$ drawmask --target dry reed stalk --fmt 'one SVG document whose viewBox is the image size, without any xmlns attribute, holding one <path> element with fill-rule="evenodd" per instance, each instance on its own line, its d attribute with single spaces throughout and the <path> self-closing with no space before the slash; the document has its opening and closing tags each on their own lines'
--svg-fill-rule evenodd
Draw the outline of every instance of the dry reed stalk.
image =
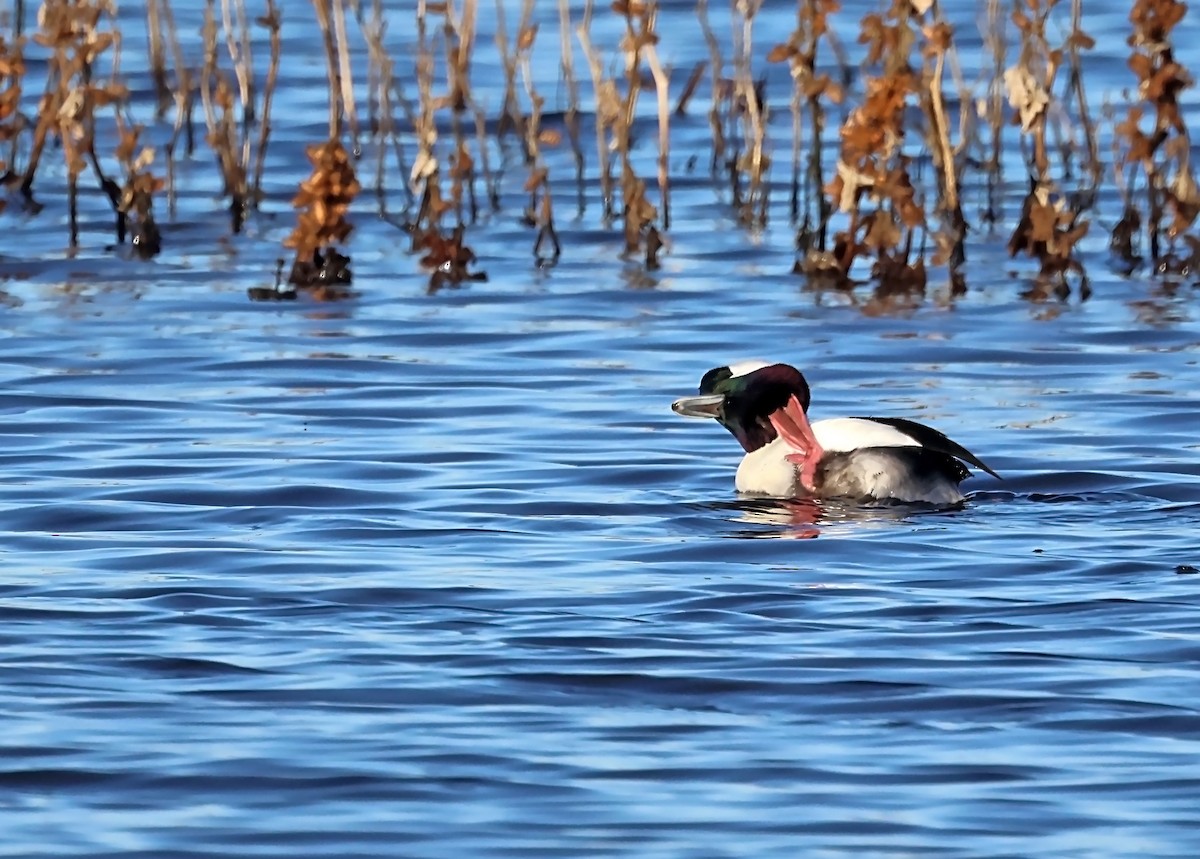
<svg viewBox="0 0 1200 859">
<path fill-rule="evenodd" d="M 470 76 L 469 72 L 474 43 L 477 10 L 475 0 L 464 0 L 462 12 L 456 15 L 453 0 L 448 0 L 445 6 L 445 47 L 447 58 L 447 74 L 449 87 L 448 104 L 455 113 L 465 111 L 470 97 Z"/>
<path fill-rule="evenodd" d="M 1009 104 L 1017 113 L 1016 120 L 1033 147 L 1030 163 L 1037 182 L 1050 182 L 1050 168 L 1046 138 L 1048 110 L 1054 102 L 1053 86 L 1062 55 L 1051 50 L 1046 37 L 1047 19 L 1058 0 L 1017 0 L 1012 19 L 1020 34 L 1020 49 L 1015 63 L 1006 69 L 1003 78 Z"/>
<path fill-rule="evenodd" d="M 724 120 L 722 114 L 722 107 L 724 103 L 728 115 L 732 114 L 731 104 L 733 84 L 723 77 L 724 66 L 719 43 L 710 26 L 707 11 L 707 0 L 697 0 L 696 10 L 710 55 L 711 77 L 711 103 L 708 115 L 713 144 L 709 171 L 715 176 L 719 168 L 726 163 L 728 145 L 724 129 Z"/>
<path fill-rule="evenodd" d="M 587 60 L 596 101 L 595 127 L 600 189 L 602 197 L 602 214 L 606 223 L 615 215 L 615 198 L 611 152 L 607 141 L 611 137 L 615 139 L 615 127 L 621 116 L 621 102 L 615 82 L 605 76 L 600 55 L 591 43 L 590 34 L 592 2 L 586 2 L 583 20 L 575 32 Z"/>
<path fill-rule="evenodd" d="M 464 0 L 462 11 L 456 15 L 453 3 L 446 3 L 444 32 L 445 36 L 447 73 L 449 92 L 446 101 L 451 110 L 451 119 L 455 142 L 455 152 L 450 173 L 452 181 L 451 193 L 459 221 L 463 220 L 462 207 L 465 187 L 470 203 L 470 221 L 477 222 L 479 209 L 475 187 L 476 170 L 466 142 L 461 120 L 461 115 L 470 109 L 475 116 L 475 133 L 479 141 L 480 150 L 486 159 L 487 140 L 479 137 L 483 113 L 473 100 L 470 79 L 470 68 L 475 39 L 477 10 L 476 0 Z"/>
<path fill-rule="evenodd" d="M 677 100 L 674 111 L 676 115 L 682 116 L 686 114 L 688 104 L 695 93 L 703 77 L 708 65 L 706 61 L 699 61 L 694 66 Z"/>
<path fill-rule="evenodd" d="M 45 0 L 39 12 L 39 30 L 32 41 L 52 51 L 47 66 L 47 79 L 25 171 L 20 186 L 21 194 L 32 204 L 32 184 L 47 142 L 52 138 L 60 142 L 67 173 L 69 237 L 71 247 L 78 246 L 78 179 L 89 165 L 115 211 L 118 241 L 124 241 L 126 219 L 120 210 L 121 188 L 104 174 L 95 150 L 95 115 L 98 108 L 116 106 L 127 100 L 127 90 L 115 77 L 116 50 L 115 8 L 109 0 Z M 111 49 L 114 53 L 109 58 L 114 70 L 108 82 L 102 85 L 95 82 L 97 62 Z M 101 29 L 105 22 L 111 29 Z"/>
<path fill-rule="evenodd" d="M 162 18 L 158 0 L 146 0 L 145 4 L 147 25 L 148 53 L 151 77 L 157 98 L 156 115 L 158 119 L 162 119 L 173 100 L 172 92 L 168 84 L 168 77 L 166 67 L 166 50 L 162 34 Z"/>
<path fill-rule="evenodd" d="M 1001 7 L 1001 0 L 987 0 L 986 15 L 987 27 L 983 34 L 983 41 L 986 50 L 992 59 L 992 71 L 987 85 L 986 118 L 991 134 L 989 155 L 985 163 L 987 190 L 987 205 L 983 217 L 988 223 L 995 224 L 1000 218 L 1000 202 L 998 191 L 1002 184 L 1003 170 L 1002 148 L 1005 94 L 1004 75 L 1007 47 L 1007 18 Z"/>
<path fill-rule="evenodd" d="M 19 109 L 25 71 L 23 52 L 23 39 L 19 36 L 10 43 L 0 36 L 0 110 L 0 144 L 10 144 L 7 159 L 0 159 L 0 185 L 8 185 L 16 176 L 15 163 L 19 138 L 24 125 Z M 0 198 L 0 212 L 5 208 L 6 201 Z"/>
<path fill-rule="evenodd" d="M 864 101 L 850 113 L 840 131 L 841 147 L 835 178 L 826 185 L 826 193 L 849 218 L 849 227 L 835 234 L 832 254 L 841 278 L 846 279 L 858 256 L 874 257 L 873 275 L 891 290 L 919 290 L 925 287 L 924 262 L 919 252 L 913 260 L 914 233 L 926 229 L 926 218 L 909 175 L 909 159 L 902 150 L 906 132 L 905 113 L 910 100 L 920 98 L 921 84 L 909 61 L 916 42 L 913 17 L 915 9 L 907 3 L 894 3 L 887 11 L 863 17 L 859 41 L 867 45 L 866 65 L 881 71 L 866 78 Z"/>
<path fill-rule="evenodd" d="M 533 247 L 533 255 L 540 266 L 553 265 L 561 255 L 561 245 L 554 226 L 552 199 L 548 170 L 541 153 L 541 121 L 544 99 L 536 90 L 533 79 L 530 55 L 536 39 L 537 27 L 530 22 L 532 3 L 527 1 L 517 41 L 517 59 L 530 108 L 525 123 L 525 148 L 529 156 L 529 176 L 523 189 L 530 194 L 530 204 L 524 216 L 528 224 L 539 227 Z"/>
<path fill-rule="evenodd" d="M 793 224 L 798 222 L 797 249 L 801 254 L 794 271 L 812 274 L 835 267 L 825 252 L 828 221 L 833 208 L 820 190 L 824 185 L 822 158 L 825 109 L 823 99 L 838 105 L 844 98 L 844 88 L 825 74 L 817 74 L 817 57 L 820 44 L 828 39 L 831 31 L 828 17 L 840 8 L 839 0 L 801 0 L 797 5 L 797 25 L 787 42 L 774 46 L 768 54 L 768 62 L 787 62 L 793 83 L 791 103 L 792 121 L 792 172 L 790 211 Z M 801 153 L 803 146 L 804 118 L 807 114 L 809 122 L 808 159 L 806 168 L 801 170 Z M 802 208 L 804 213 L 803 221 L 798 217 Z M 812 211 L 814 197 L 817 212 Z"/>
<path fill-rule="evenodd" d="M 268 30 L 270 50 L 268 70 L 263 92 L 262 114 L 259 123 L 259 136 L 253 174 L 252 199 L 256 205 L 262 196 L 262 181 L 265 165 L 266 152 L 271 130 L 270 117 L 274 94 L 278 78 L 281 56 L 281 16 L 273 0 L 266 0 L 266 13 L 257 19 L 257 23 Z"/>
<path fill-rule="evenodd" d="M 1141 168 L 1145 178 L 1148 210 L 1144 223 L 1149 235 L 1151 259 L 1160 273 L 1180 274 L 1200 264 L 1200 239 L 1190 233 L 1200 212 L 1200 193 L 1192 171 L 1190 137 L 1179 102 L 1179 95 L 1194 83 L 1188 70 L 1176 56 L 1172 33 L 1186 15 L 1187 5 L 1177 0 L 1135 0 L 1130 13 L 1133 32 L 1128 41 L 1132 50 L 1128 65 L 1137 79 L 1140 102 L 1131 106 L 1124 121 L 1117 125 L 1115 132 L 1126 148 L 1122 165 Z M 1190 250 L 1185 257 L 1163 251 L 1162 236 L 1164 232 L 1173 249 L 1178 240 L 1186 240 Z M 1142 131 L 1140 124 L 1148 108 L 1154 111 L 1153 131 L 1148 134 Z M 1171 220 L 1163 225 L 1169 209 Z"/>
<path fill-rule="evenodd" d="M 524 122 L 523 135 L 528 164 L 532 170 L 541 157 L 539 142 L 541 131 L 541 117 L 546 100 L 537 92 L 532 73 L 531 55 L 539 28 L 537 24 L 532 22 L 533 0 L 525 0 L 513 56 L 529 106 L 527 116 Z"/>
<path fill-rule="evenodd" d="M 154 159 L 154 150 L 150 147 L 140 145 L 141 126 L 127 127 L 118 114 L 117 123 L 119 140 L 116 155 L 125 170 L 125 181 L 119 211 L 131 222 L 132 244 L 134 252 L 142 258 L 151 258 L 161 250 L 161 235 L 153 215 L 153 195 L 165 186 L 164 180 L 153 175 L 149 169 Z"/>
<path fill-rule="evenodd" d="M 475 116 L 475 135 L 482 157 L 487 157 L 487 137 L 479 138 L 482 116 L 482 111 L 475 102 L 470 85 L 470 60 L 474 51 L 475 37 L 475 23 L 478 16 L 478 5 L 475 0 L 463 0 L 462 12 L 455 23 L 455 33 L 457 37 L 457 49 L 454 55 L 454 95 L 451 99 L 451 120 L 454 124 L 455 137 L 458 153 L 455 158 L 455 200 L 460 209 L 458 220 L 462 220 L 461 208 L 462 184 L 466 181 L 470 202 L 470 222 L 474 223 L 479 220 L 479 201 L 475 193 L 475 162 L 468 150 L 460 124 L 460 115 L 470 108 Z"/>
<path fill-rule="evenodd" d="M 469 195 L 471 202 L 471 221 L 475 220 L 477 212 L 473 183 L 474 163 L 467 148 L 460 116 L 466 108 L 470 88 L 468 71 L 473 22 L 464 26 L 462 19 L 456 15 L 453 0 L 447 0 L 443 10 L 444 22 L 441 28 L 443 35 L 448 94 L 439 99 L 439 104 L 449 108 L 453 140 L 453 147 L 448 159 L 450 184 L 450 197 L 458 224 L 464 223 L 463 208 L 464 196 Z"/>
<path fill-rule="evenodd" d="M 433 85 L 435 64 L 427 33 L 427 5 L 425 0 L 419 0 L 417 12 L 418 47 L 416 61 L 416 75 L 419 99 L 414 128 L 417 144 L 417 154 L 410 172 L 409 182 L 413 192 L 421 201 L 414 224 L 413 241 L 416 250 L 423 231 L 435 230 L 442 215 L 450 206 L 442 198 L 440 187 L 440 167 L 436 150 L 438 134 L 435 116 L 436 105 L 433 93 Z"/>
<path fill-rule="evenodd" d="M 768 204 L 768 187 L 764 180 L 771 161 L 765 150 L 767 106 L 762 90 L 755 82 L 752 71 L 753 37 L 754 20 L 763 0 L 734 0 L 733 7 L 740 19 L 741 26 L 734 25 L 734 87 L 742 122 L 743 147 L 734 172 L 735 205 L 743 223 L 759 227 L 766 224 Z M 744 173 L 748 177 L 747 191 L 744 198 L 739 198 L 740 184 L 737 177 Z"/>
<path fill-rule="evenodd" d="M 194 110 L 196 86 L 182 52 L 170 0 L 158 0 L 160 19 L 171 47 L 175 78 L 171 91 L 175 107 L 175 115 L 172 133 L 165 147 L 166 157 L 166 184 L 169 215 L 174 216 L 176 204 L 175 183 L 175 152 L 180 136 L 186 134 L 185 153 L 190 156 L 194 151 L 194 136 L 192 115 Z"/>
<path fill-rule="evenodd" d="M 15 0 L 13 17 L 12 21 L 13 33 L 13 41 L 19 40 L 22 36 L 24 30 L 25 6 L 24 0 Z"/>
<path fill-rule="evenodd" d="M 953 29 L 938 15 L 923 23 L 925 70 L 921 99 L 927 123 L 930 147 L 937 170 L 940 189 L 940 204 L 946 211 L 956 211 L 961 220 L 961 204 L 958 191 L 959 177 L 955 166 L 946 113 L 945 97 L 943 88 L 946 56 L 952 44 Z"/>
<path fill-rule="evenodd" d="M 433 95 L 434 59 L 427 33 L 428 6 L 425 0 L 418 0 L 417 14 L 418 46 L 416 62 L 416 74 L 419 104 L 414 128 L 417 140 L 417 154 L 410 173 L 410 186 L 421 202 L 414 224 L 412 249 L 416 250 L 423 229 L 429 231 L 435 230 L 442 214 L 450 204 L 443 204 L 440 189 L 440 166 L 436 152 L 438 136 L 435 115 L 436 107 Z"/>
<path fill-rule="evenodd" d="M 335 35 L 331 12 L 332 0 L 312 0 L 315 11 L 324 49 L 329 93 L 329 140 L 340 139 L 344 113 L 342 103 L 342 87 L 337 39 Z"/>
<path fill-rule="evenodd" d="M 959 193 L 960 169 L 951 140 L 944 90 L 944 77 L 948 54 L 953 50 L 953 29 L 945 20 L 936 1 L 932 0 L 926 10 L 916 9 L 923 42 L 922 48 L 923 64 L 920 104 L 925 118 L 926 137 L 937 175 L 939 228 L 931 234 L 937 249 L 931 261 L 936 265 L 947 264 L 953 278 L 960 278 L 959 269 L 965 260 L 965 240 L 967 228 Z"/>
<path fill-rule="evenodd" d="M 505 0 L 496 0 L 496 25 L 495 42 L 499 52 L 504 74 L 504 98 L 496 133 L 499 138 L 514 132 L 523 143 L 525 137 L 525 119 L 521 112 L 517 95 L 517 68 L 519 49 L 510 51 L 504 9 Z M 532 16 L 531 0 L 522 0 L 522 19 L 518 32 L 524 32 Z M 529 153 L 526 151 L 525 156 L 528 161 Z"/>
<path fill-rule="evenodd" d="M 568 104 L 564 120 L 576 169 L 576 183 L 579 214 L 583 213 L 585 206 L 584 174 L 585 164 L 580 134 L 579 107 L 580 103 L 578 82 L 574 69 L 574 62 L 571 36 L 572 32 L 569 0 L 559 0 L 560 44 L 560 66 L 567 90 Z"/>
<path fill-rule="evenodd" d="M 245 161 L 239 156 L 239 150 L 248 157 L 248 145 L 239 145 L 239 124 L 234 116 L 235 96 L 218 64 L 218 31 L 213 0 L 206 3 L 202 33 L 204 48 L 204 60 L 201 71 L 200 84 L 201 98 L 208 130 L 207 141 L 216 156 L 224 182 L 223 192 L 230 200 L 231 229 L 235 233 L 240 232 L 246 216 L 250 198 Z"/>
<path fill-rule="evenodd" d="M 221 0 L 221 21 L 226 47 L 237 84 L 242 116 L 242 165 L 248 165 L 250 156 L 250 130 L 254 120 L 254 90 L 253 59 L 248 31 L 248 21 L 243 0 Z"/>
<path fill-rule="evenodd" d="M 356 5 L 355 9 L 367 52 L 366 86 L 367 90 L 366 121 L 371 135 L 378 140 L 382 137 L 381 130 L 383 120 L 380 114 L 381 80 L 381 65 L 377 52 L 381 51 L 385 26 L 382 20 L 382 8 L 379 0 L 374 0 L 371 7 L 371 19 L 364 18 L 363 7 Z M 384 147 L 376 146 L 377 158 L 382 156 Z"/>
<path fill-rule="evenodd" d="M 1111 148 L 1114 168 L 1113 173 L 1115 185 L 1122 202 L 1122 214 L 1110 233 L 1109 249 L 1114 258 L 1122 263 L 1126 274 L 1130 274 L 1143 261 L 1137 247 L 1142 227 L 1141 213 L 1134 204 L 1130 185 L 1136 168 L 1125 164 L 1122 138 L 1115 133 L 1111 139 Z M 1111 119 L 1110 110 L 1105 116 Z"/>
<path fill-rule="evenodd" d="M 443 197 L 441 189 L 441 169 L 436 150 L 438 135 L 435 117 L 436 110 L 446 102 L 433 96 L 435 63 L 428 35 L 428 17 L 431 7 L 425 0 L 418 0 L 416 18 L 418 39 L 416 69 L 419 102 L 414 125 L 418 148 L 409 179 L 412 190 L 421 199 L 417 215 L 407 226 L 412 236 L 412 251 L 422 251 L 421 264 L 432 270 L 428 287 L 431 294 L 444 286 L 457 286 L 468 280 L 486 280 L 486 273 L 469 271 L 468 267 L 476 261 L 475 253 L 465 244 L 465 226 L 460 222 L 446 235 L 441 226 L 441 219 L 454 205 Z M 432 8 L 440 12 L 446 8 L 440 5 Z M 458 166 L 466 169 L 465 161 Z"/>
<path fill-rule="evenodd" d="M 669 80 L 656 51 L 657 35 L 652 40 L 647 40 L 643 48 L 647 64 L 655 84 L 658 128 L 657 180 L 659 185 L 661 222 L 663 230 L 670 229 L 670 191 L 669 178 L 670 130 Z M 654 24 L 657 18 L 657 1 L 652 4 L 649 22 L 649 32 L 654 35 Z"/>
<path fill-rule="evenodd" d="M 1068 86 L 1069 92 L 1074 95 L 1087 149 L 1087 160 L 1084 166 L 1090 179 L 1092 192 L 1099 186 L 1104 170 L 1104 166 L 1099 155 L 1099 143 L 1095 125 L 1091 118 L 1084 85 L 1084 78 L 1080 50 L 1092 50 L 1095 46 L 1095 40 L 1082 29 L 1083 11 L 1082 0 L 1072 0 L 1071 15 L 1071 31 L 1067 39 L 1068 65 L 1069 69 Z"/>
<path fill-rule="evenodd" d="M 460 129 L 460 113 L 470 110 L 473 118 L 476 149 L 491 210 L 496 211 L 500 209 L 498 179 L 491 170 L 486 114 L 474 97 L 470 82 L 471 61 L 476 45 L 478 0 L 463 0 L 462 12 L 455 19 L 452 5 L 447 3 L 447 22 L 457 40 L 451 53 L 450 38 L 447 38 L 448 74 L 452 74 L 450 102 L 452 109 L 451 117 L 454 128 L 459 155 L 456 159 L 459 168 L 468 182 L 472 224 L 478 219 L 478 206 L 475 183 L 478 174 Z"/>
<path fill-rule="evenodd" d="M 333 22 L 338 62 L 338 83 L 340 87 L 339 100 L 341 109 L 349 126 L 349 132 L 355 157 L 360 154 L 360 129 L 354 92 L 350 50 L 345 8 L 343 0 L 333 0 L 331 16 Z"/>
<path fill-rule="evenodd" d="M 644 248 L 648 268 L 658 267 L 656 254 L 661 247 L 661 239 L 652 223 L 658 212 L 646 199 L 646 184 L 636 173 L 632 159 L 632 131 L 642 79 L 641 58 L 645 48 L 657 41 L 654 25 L 656 10 L 654 6 L 641 0 L 616 0 L 612 7 L 613 12 L 623 18 L 626 32 L 619 46 L 625 61 L 625 93 L 614 128 L 614 141 L 622 164 L 622 214 L 626 253 L 632 253 Z"/>
<path fill-rule="evenodd" d="M 1088 231 L 1089 225 L 1078 209 L 1069 207 L 1051 174 L 1046 136 L 1048 113 L 1060 106 L 1054 101 L 1053 85 L 1064 55 L 1062 49 L 1050 49 L 1046 35 L 1048 19 L 1058 0 L 1020 0 L 1011 17 L 1020 34 L 1021 44 L 1016 63 L 1005 70 L 1004 81 L 1009 103 L 1016 110 L 1015 122 L 1032 145 L 1030 190 L 1023 202 L 1021 216 L 1008 244 L 1009 255 L 1024 253 L 1039 262 L 1039 293 L 1070 294 L 1065 277 L 1071 273 L 1079 274 L 1082 292 L 1087 289 L 1086 275 L 1074 255 L 1074 247 Z"/>
<path fill-rule="evenodd" d="M 978 106 L 973 87 L 967 83 L 958 54 L 957 44 L 952 40 L 947 51 L 947 64 L 950 70 L 954 88 L 958 95 L 959 106 L 958 117 L 958 143 L 954 150 L 956 158 L 965 158 L 975 137 L 978 117 Z M 933 0 L 935 13 L 938 17 L 942 17 L 940 0 Z"/>
<path fill-rule="evenodd" d="M 407 176 L 410 171 L 405 159 L 402 142 L 397 130 L 394 113 L 393 94 L 411 126 L 416 127 L 416 118 L 411 106 L 400 90 L 400 83 L 394 76 L 394 63 L 385 46 L 386 21 L 383 14 L 382 0 L 373 0 L 370 19 L 362 23 L 361 27 L 368 52 L 368 108 L 371 127 L 378 140 L 376 150 L 375 191 L 381 217 L 391 222 L 386 203 L 386 180 L 385 164 L 388 144 L 390 140 L 395 155 L 398 175 Z M 409 183 L 404 182 L 401 186 L 406 197 L 406 209 L 411 209 L 415 199 Z"/>
<path fill-rule="evenodd" d="M 792 63 L 793 88 L 789 105 L 792 118 L 792 169 L 791 188 L 789 200 L 789 214 L 793 224 L 798 223 L 801 204 L 801 170 L 800 166 L 803 108 L 803 86 L 799 78 L 808 70 L 803 62 Z M 778 62 L 791 58 L 793 52 L 799 56 L 800 48 L 796 46 L 803 40 L 804 18 L 804 10 L 812 5 L 802 2 L 797 2 L 797 26 L 786 45 L 776 45 L 768 55 L 768 62 Z"/>
</svg>

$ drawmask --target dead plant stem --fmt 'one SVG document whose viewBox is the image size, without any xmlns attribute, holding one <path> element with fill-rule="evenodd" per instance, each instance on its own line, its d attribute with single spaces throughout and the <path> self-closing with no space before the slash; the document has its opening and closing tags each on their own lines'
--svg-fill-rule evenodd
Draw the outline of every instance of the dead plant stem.
<svg viewBox="0 0 1200 859">
<path fill-rule="evenodd" d="M 670 149 L 670 128 L 669 79 L 659 59 L 654 43 L 649 41 L 643 48 L 648 66 L 655 83 L 657 99 L 657 112 L 659 136 L 658 144 L 657 175 L 660 194 L 662 227 L 665 231 L 670 227 L 670 190 L 668 173 Z M 651 18 L 648 27 L 652 31 L 654 18 Z"/>
<path fill-rule="evenodd" d="M 336 43 L 330 16 L 330 4 L 333 0 L 312 0 L 316 14 L 319 28 L 321 32 L 325 54 L 329 92 L 329 136 L 331 140 L 340 138 L 342 113 L 339 102 L 341 89 Z"/>
<path fill-rule="evenodd" d="M 270 54 L 268 70 L 263 92 L 262 112 L 260 120 L 259 134 L 252 190 L 252 198 L 256 206 L 262 195 L 262 179 L 264 171 L 266 152 L 271 129 L 270 117 L 274 93 L 277 84 L 281 55 L 281 20 L 279 11 L 273 0 L 266 0 L 267 11 L 262 20 L 269 32 Z"/>
<path fill-rule="evenodd" d="M 333 0 L 332 15 L 339 67 L 338 82 L 340 86 L 340 109 L 349 125 L 353 152 L 358 153 L 360 131 L 353 82 L 351 63 L 351 54 L 348 36 L 345 8 L 343 0 Z"/>
</svg>

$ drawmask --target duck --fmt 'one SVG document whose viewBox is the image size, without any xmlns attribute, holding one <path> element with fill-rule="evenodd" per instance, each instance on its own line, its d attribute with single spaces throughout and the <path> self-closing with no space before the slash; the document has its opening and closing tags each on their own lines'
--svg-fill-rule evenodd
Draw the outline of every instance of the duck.
<svg viewBox="0 0 1200 859">
<path fill-rule="evenodd" d="M 959 485 L 971 475 L 968 464 L 1000 480 L 1000 476 L 978 457 L 937 430 L 914 421 L 897 417 L 841 417 L 810 422 L 807 414 L 812 394 L 803 374 L 790 364 L 750 360 L 711 369 L 701 379 L 698 395 L 674 400 L 672 410 L 681 416 L 714 418 L 733 435 L 746 452 L 736 471 L 735 484 L 739 493 L 782 498 L 841 498 L 864 502 L 895 502 L 957 505 L 965 499 Z"/>
</svg>

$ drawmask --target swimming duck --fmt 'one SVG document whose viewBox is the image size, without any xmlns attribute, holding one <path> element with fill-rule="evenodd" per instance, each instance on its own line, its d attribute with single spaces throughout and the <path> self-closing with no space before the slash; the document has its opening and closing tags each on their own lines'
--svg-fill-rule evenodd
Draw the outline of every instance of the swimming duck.
<svg viewBox="0 0 1200 859">
<path fill-rule="evenodd" d="M 788 364 L 745 361 L 707 371 L 700 382 L 699 395 L 680 399 L 671 404 L 674 412 L 685 416 L 715 418 L 734 435 L 746 452 L 736 472 L 736 487 L 739 492 L 780 497 L 799 496 L 955 504 L 964 499 L 958 484 L 971 474 L 964 461 L 998 478 L 995 472 L 971 452 L 934 429 L 904 418 L 848 417 L 809 422 L 810 389 L 802 373 Z"/>
</svg>

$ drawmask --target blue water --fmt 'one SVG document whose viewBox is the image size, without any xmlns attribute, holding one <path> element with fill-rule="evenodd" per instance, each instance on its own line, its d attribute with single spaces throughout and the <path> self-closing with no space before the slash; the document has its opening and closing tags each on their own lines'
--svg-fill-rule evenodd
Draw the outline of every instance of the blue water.
<svg viewBox="0 0 1200 859">
<path fill-rule="evenodd" d="M 1102 228 L 1087 241 L 1091 299 L 1031 296 L 1028 266 L 1007 259 L 1004 235 L 975 237 L 966 296 L 952 299 L 936 275 L 923 298 L 813 291 L 794 275 L 785 219 L 754 236 L 741 231 L 702 179 L 678 191 L 671 246 L 658 273 L 619 258 L 620 235 L 602 228 L 596 208 L 560 224 L 565 256 L 555 269 L 536 269 L 517 204 L 470 234 L 490 281 L 432 295 L 402 233 L 364 212 L 353 241 L 356 298 L 343 302 L 249 303 L 246 288 L 267 283 L 291 220 L 284 193 L 236 239 L 222 238 L 201 162 L 155 262 L 126 261 L 103 248 L 98 214 L 78 256 L 64 257 L 49 183 L 42 216 L 3 215 L 27 246 L 0 259 L 6 305 L 0 317 L 0 547 L 0 856 L 636 857 L 643 859 L 828 856 L 1194 857 L 1200 850 L 1194 799 L 1200 786 L 1200 471 L 1196 425 L 1200 339 L 1193 288 L 1108 269 Z M 973 477 L 962 510 L 874 509 L 738 498 L 732 484 L 740 449 L 718 425 L 679 419 L 668 408 L 712 366 L 753 355 L 803 366 L 813 387 L 813 417 L 877 413 L 925 420 L 975 451 L 1005 478 Z M 283 124 L 279 157 L 302 175 Z"/>
</svg>

